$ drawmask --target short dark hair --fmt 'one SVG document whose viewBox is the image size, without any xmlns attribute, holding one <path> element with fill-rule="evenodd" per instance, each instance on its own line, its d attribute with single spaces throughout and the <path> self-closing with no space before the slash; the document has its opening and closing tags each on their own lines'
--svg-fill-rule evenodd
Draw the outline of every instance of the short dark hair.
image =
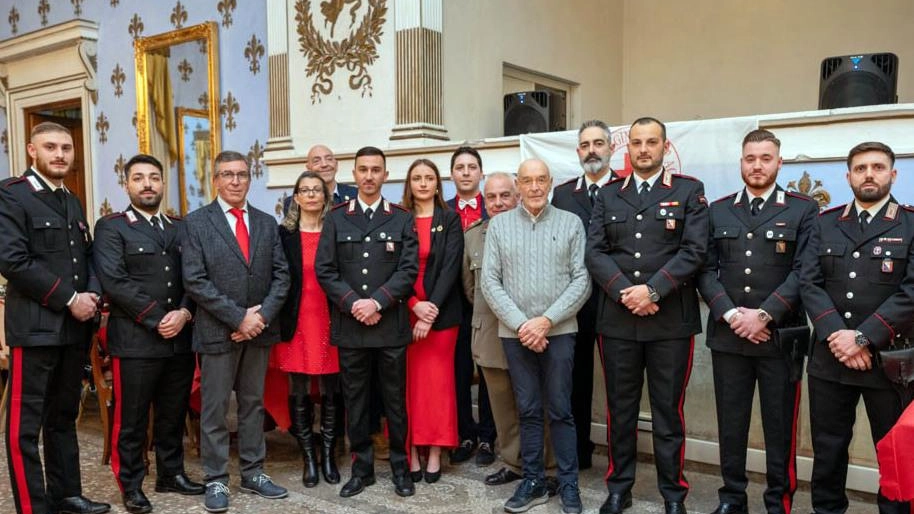
<svg viewBox="0 0 914 514">
<path fill-rule="evenodd" d="M 660 126 L 662 139 L 664 141 L 666 141 L 667 137 L 666 127 L 664 123 L 657 119 L 653 117 L 641 117 L 637 119 L 631 124 L 629 133 L 635 125 L 641 125 L 656 124 Z"/>
<path fill-rule="evenodd" d="M 38 124 L 33 127 L 30 133 L 30 140 L 36 136 L 41 134 L 55 132 L 61 132 L 71 136 L 72 137 L 71 131 L 63 125 L 54 122 L 46 121 Z"/>
<path fill-rule="evenodd" d="M 247 157 L 236 151 L 227 150 L 221 152 L 214 157 L 213 170 L 215 171 L 219 164 L 231 162 L 241 161 L 245 163 L 246 167 L 250 168 L 250 164 Z"/>
<path fill-rule="evenodd" d="M 468 154 L 472 156 L 476 159 L 481 173 L 483 169 L 481 156 L 477 150 L 469 146 L 459 146 L 454 152 L 451 157 L 450 164 L 450 169 L 452 172 L 455 164 L 456 158 L 463 154 Z"/>
<path fill-rule="evenodd" d="M 744 146 L 749 143 L 753 143 L 772 142 L 779 150 L 782 142 L 771 132 L 765 129 L 755 129 L 746 134 L 743 140 L 742 145 Z"/>
<path fill-rule="evenodd" d="M 887 145 L 880 142 L 863 142 L 853 147 L 849 152 L 847 159 L 847 167 L 850 171 L 852 161 L 855 156 L 862 153 L 873 151 L 881 152 L 888 156 L 893 167 L 895 163 L 895 152 Z"/>
<path fill-rule="evenodd" d="M 129 159 L 125 165 L 124 170 L 124 178 L 129 179 L 131 168 L 137 164 L 148 164 L 153 166 L 158 169 L 162 174 L 163 170 L 163 167 L 160 161 L 153 156 L 146 154 L 137 154 Z"/>
<path fill-rule="evenodd" d="M 366 146 L 361 148 L 356 152 L 354 161 L 360 157 L 369 156 L 381 156 L 386 168 L 386 157 L 383 151 L 377 147 L 371 146 Z"/>
</svg>

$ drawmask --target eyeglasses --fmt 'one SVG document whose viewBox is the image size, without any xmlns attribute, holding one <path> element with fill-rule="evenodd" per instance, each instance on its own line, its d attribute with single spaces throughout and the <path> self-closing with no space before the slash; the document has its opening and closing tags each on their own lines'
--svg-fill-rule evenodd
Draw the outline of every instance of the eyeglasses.
<svg viewBox="0 0 914 514">
<path fill-rule="evenodd" d="M 298 188 L 295 192 L 296 194 L 307 195 L 319 195 L 323 193 L 323 187 L 316 186 L 312 188 L 301 187 L 303 188 Z"/>
<path fill-rule="evenodd" d="M 251 177 L 250 173 L 247 171 L 242 171 L 236 172 L 229 170 L 224 170 L 216 174 L 221 178 L 225 180 L 233 183 L 236 179 L 240 182 L 248 182 Z"/>
</svg>

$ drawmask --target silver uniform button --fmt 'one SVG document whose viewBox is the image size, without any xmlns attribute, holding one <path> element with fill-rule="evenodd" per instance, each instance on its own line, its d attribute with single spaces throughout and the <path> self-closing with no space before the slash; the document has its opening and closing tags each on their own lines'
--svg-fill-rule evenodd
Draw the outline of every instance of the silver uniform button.
<svg viewBox="0 0 914 514">
<path fill-rule="evenodd" d="M 639 252 L 635 252 L 634 257 L 634 258 L 639 259 L 641 257 L 641 253 Z"/>
<path fill-rule="evenodd" d="M 362 271 L 363 275 L 367 275 L 368 274 L 368 270 L 366 269 L 362 269 Z"/>
<path fill-rule="evenodd" d="M 352 237 L 351 239 L 351 236 L 347 236 L 347 241 L 351 241 Z"/>
<path fill-rule="evenodd" d="M 141 247 L 137 250 L 141 252 L 145 250 Z"/>
<path fill-rule="evenodd" d="M 76 258 L 74 258 L 72 259 L 73 263 L 77 263 L 78 261 L 78 259 Z"/>
<path fill-rule="evenodd" d="M 369 287 L 365 284 L 362 285 L 362 290 L 367 290 L 368 288 Z"/>
<path fill-rule="evenodd" d="M 633 274 L 635 278 L 636 277 L 640 277 L 641 276 L 641 272 L 636 270 Z"/>
<path fill-rule="evenodd" d="M 643 235 L 639 232 L 640 233 L 636 233 L 635 236 L 636 239 L 640 239 L 642 236 Z"/>
<path fill-rule="evenodd" d="M 846 298 L 849 299 L 853 299 L 854 295 L 854 293 L 852 292 L 847 292 L 846 294 Z"/>
<path fill-rule="evenodd" d="M 49 226 L 51 225 L 50 222 L 46 221 L 45 224 L 45 226 Z"/>
<path fill-rule="evenodd" d="M 70 242 L 70 246 L 74 246 L 75 244 L 75 243 L 72 239 Z"/>
<path fill-rule="evenodd" d="M 167 252 L 166 251 L 162 251 L 162 253 L 161 253 L 163 256 L 166 255 Z"/>
<path fill-rule="evenodd" d="M 365 242 L 369 242 L 371 241 L 371 237 L 370 236 L 366 236 L 364 239 Z"/>
<path fill-rule="evenodd" d="M 172 304 L 170 303 L 174 303 L 173 302 L 172 298 L 168 298 L 167 301 L 167 303 Z"/>
<path fill-rule="evenodd" d="M 636 219 L 640 221 L 641 220 L 643 219 L 643 215 L 639 214 L 636 217 Z"/>
<path fill-rule="evenodd" d="M 751 233 L 747 233 L 746 238 L 748 239 L 752 239 L 754 237 L 753 234 L 754 233 L 749 232 Z"/>
<path fill-rule="evenodd" d="M 844 315 L 844 316 L 846 319 L 850 319 L 852 316 L 853 315 L 849 312 L 845 312 Z"/>
<path fill-rule="evenodd" d="M 164 267 L 164 271 L 170 271 L 170 266 L 165 265 L 167 266 Z"/>
<path fill-rule="evenodd" d="M 749 286 L 745 286 L 744 288 L 744 292 L 746 293 L 750 293 L 751 291 L 751 287 Z"/>
<path fill-rule="evenodd" d="M 852 253 L 852 257 L 856 259 L 860 257 L 860 253 L 859 251 L 855 251 Z"/>
<path fill-rule="evenodd" d="M 848 275 L 850 279 L 856 278 L 857 274 L 855 273 L 857 272 L 851 271 Z"/>
<path fill-rule="evenodd" d="M 369 257 L 369 253 L 368 252 L 364 252 L 363 255 L 364 258 L 368 258 Z"/>
<path fill-rule="evenodd" d="M 78 280 L 79 278 L 78 274 L 77 274 L 73 276 L 74 280 Z"/>
<path fill-rule="evenodd" d="M 167 287 L 172 287 L 173 283 L 171 282 L 167 282 Z"/>
<path fill-rule="evenodd" d="M 751 268 L 746 268 L 744 271 L 745 274 L 747 275 L 751 274 L 752 271 Z"/>
<path fill-rule="evenodd" d="M 747 250 L 745 253 L 745 254 L 747 257 L 751 257 L 752 256 L 752 252 L 751 250 Z"/>
</svg>

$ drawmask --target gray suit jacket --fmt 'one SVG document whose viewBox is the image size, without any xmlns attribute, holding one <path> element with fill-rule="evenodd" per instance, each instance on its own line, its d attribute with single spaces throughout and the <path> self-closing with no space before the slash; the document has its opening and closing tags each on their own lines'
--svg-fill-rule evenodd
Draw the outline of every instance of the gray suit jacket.
<svg viewBox="0 0 914 514">
<path fill-rule="evenodd" d="M 186 292 L 197 304 L 193 336 L 193 350 L 206 354 L 222 353 L 230 350 L 233 344 L 230 334 L 237 329 L 244 317 L 248 307 L 261 304 L 261 313 L 267 323 L 267 328 L 256 338 L 243 344 L 265 346 L 280 341 L 279 323 L 275 320 L 287 296 L 290 280 L 287 264 L 278 234 L 276 223 L 271 216 L 248 205 L 251 263 L 246 262 L 231 228 L 217 200 L 212 203 L 189 214 L 185 219 L 184 225 L 186 232 L 182 252 L 183 278 Z"/>
</svg>

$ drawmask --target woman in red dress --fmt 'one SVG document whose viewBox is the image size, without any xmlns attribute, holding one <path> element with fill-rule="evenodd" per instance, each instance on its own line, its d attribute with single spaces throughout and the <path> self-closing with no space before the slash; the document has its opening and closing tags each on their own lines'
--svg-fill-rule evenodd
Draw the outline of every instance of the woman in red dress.
<svg viewBox="0 0 914 514">
<path fill-rule="evenodd" d="M 419 159 L 410 166 L 407 174 L 402 205 L 414 214 L 419 242 L 419 275 L 414 287 L 414 295 L 408 302 L 412 312 L 413 342 L 407 349 L 407 405 L 410 443 L 410 469 L 414 483 L 423 477 L 418 448 L 427 446 L 428 452 L 424 476 L 427 483 L 435 483 L 440 477 L 442 447 L 455 447 L 458 443 L 454 363 L 454 356 L 458 327 L 461 319 L 460 286 L 459 281 L 463 251 L 463 235 L 459 215 L 447 207 L 442 195 L 440 174 L 434 163 L 426 159 Z"/>
<path fill-rule="evenodd" d="M 318 465 L 312 434 L 314 411 L 311 399 L 312 379 L 318 379 L 321 398 L 320 414 L 321 438 L 321 471 L 326 482 L 336 484 L 341 479 L 335 461 L 335 442 L 339 432 L 335 424 L 335 407 L 333 396 L 338 389 L 339 363 L 337 349 L 330 345 L 330 325 L 327 298 L 316 280 L 314 261 L 324 217 L 329 209 L 332 197 L 328 187 L 318 174 L 306 170 L 296 181 L 293 200 L 286 215 L 279 228 L 280 237 L 289 266 L 291 281 L 289 294 L 280 316 L 282 342 L 275 345 L 272 352 L 270 365 L 287 373 L 289 378 L 289 412 L 291 420 L 290 432 L 296 439 L 301 449 L 304 461 L 303 484 L 308 488 L 318 484 Z"/>
</svg>

